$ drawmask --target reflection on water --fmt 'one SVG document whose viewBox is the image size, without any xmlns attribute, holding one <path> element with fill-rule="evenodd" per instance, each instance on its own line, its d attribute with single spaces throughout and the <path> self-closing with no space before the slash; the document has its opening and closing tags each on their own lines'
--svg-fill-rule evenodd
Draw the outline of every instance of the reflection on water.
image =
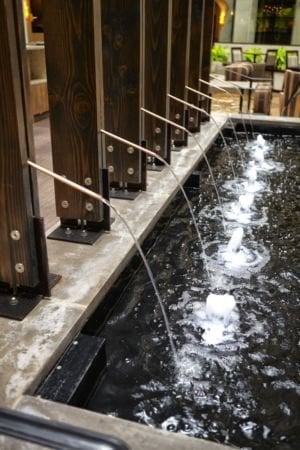
<svg viewBox="0 0 300 450">
<path fill-rule="evenodd" d="M 173 215 L 156 238 L 148 257 L 170 318 L 179 360 L 178 367 L 174 367 L 162 318 L 146 273 L 141 269 L 122 294 L 117 307 L 103 332 L 107 339 L 108 372 L 89 403 L 88 408 L 171 431 L 236 445 L 248 450 L 299 450 L 300 434 L 300 382 L 299 247 L 300 229 L 299 188 L 300 138 L 285 136 L 283 140 L 269 137 L 268 148 L 264 155 L 263 165 L 254 158 L 254 163 L 247 166 L 247 173 L 237 166 L 237 180 L 231 181 L 231 171 L 224 152 L 219 152 L 217 147 L 210 152 L 214 157 L 213 168 L 225 206 L 226 232 L 222 227 L 214 192 L 207 170 L 203 167 L 200 190 L 195 190 L 190 193 L 195 215 L 198 219 L 214 281 L 215 292 L 211 292 L 195 235 L 186 206 L 182 203 L 172 205 L 177 214 Z M 228 244 L 233 231 L 242 226 L 243 232 L 231 249 L 233 260 L 228 259 Z M 249 164 L 253 159 L 253 148 L 248 148 L 245 157 Z M 223 300 L 222 309 L 215 305 Z M 242 197 L 250 193 L 254 197 Z"/>
</svg>

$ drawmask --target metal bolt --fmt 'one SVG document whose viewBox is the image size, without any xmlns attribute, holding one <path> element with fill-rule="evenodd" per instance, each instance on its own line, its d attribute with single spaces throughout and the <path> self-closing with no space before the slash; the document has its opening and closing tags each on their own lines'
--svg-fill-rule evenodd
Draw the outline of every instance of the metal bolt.
<svg viewBox="0 0 300 450">
<path fill-rule="evenodd" d="M 90 212 L 94 210 L 94 206 L 91 202 L 87 202 L 85 205 L 85 209 Z"/>
<path fill-rule="evenodd" d="M 160 152 L 161 150 L 161 146 L 160 145 L 156 145 L 155 147 L 155 151 Z"/>
<path fill-rule="evenodd" d="M 155 129 L 155 133 L 158 134 L 162 133 L 161 132 L 161 128 L 160 127 L 156 127 Z"/>
<path fill-rule="evenodd" d="M 25 270 L 24 265 L 21 263 L 17 263 L 15 266 L 15 268 L 16 272 L 21 273 L 23 273 Z"/>
<path fill-rule="evenodd" d="M 87 186 L 91 186 L 92 184 L 92 179 L 90 177 L 86 177 L 84 180 L 84 184 Z"/>
<path fill-rule="evenodd" d="M 67 200 L 63 200 L 61 203 L 62 208 L 67 209 L 69 206 L 69 202 Z"/>
<path fill-rule="evenodd" d="M 17 305 L 19 301 L 17 298 L 18 297 L 12 296 L 9 300 L 9 304 L 13 306 Z"/>
<path fill-rule="evenodd" d="M 176 135 L 179 135 L 181 131 L 178 129 L 176 129 L 175 132 Z"/>
<path fill-rule="evenodd" d="M 111 173 L 115 172 L 114 171 L 114 166 L 110 165 L 108 167 L 108 171 Z"/>
<path fill-rule="evenodd" d="M 181 118 L 181 114 L 177 113 L 175 116 L 175 119 L 180 119 Z"/>
<path fill-rule="evenodd" d="M 127 172 L 128 172 L 129 175 L 133 175 L 135 171 L 134 170 L 133 168 L 128 168 Z"/>
<path fill-rule="evenodd" d="M 134 148 L 130 146 L 130 147 L 127 148 L 127 151 L 129 154 L 133 154 L 134 152 Z"/>
<path fill-rule="evenodd" d="M 113 152 L 114 151 L 114 147 L 112 145 L 108 145 L 107 147 L 107 151 L 109 152 Z"/>
<path fill-rule="evenodd" d="M 20 240 L 21 236 L 19 231 L 17 230 L 12 230 L 10 234 L 11 238 L 14 240 Z"/>
</svg>

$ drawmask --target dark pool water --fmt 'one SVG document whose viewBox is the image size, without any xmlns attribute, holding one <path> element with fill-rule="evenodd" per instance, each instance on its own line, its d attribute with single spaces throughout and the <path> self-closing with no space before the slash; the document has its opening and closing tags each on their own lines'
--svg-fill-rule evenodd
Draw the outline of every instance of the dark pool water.
<svg viewBox="0 0 300 450">
<path fill-rule="evenodd" d="M 202 166 L 200 188 L 189 192 L 202 235 L 213 280 L 210 284 L 203 266 L 203 257 L 185 202 L 178 196 L 171 209 L 172 216 L 162 222 L 159 233 L 154 234 L 147 256 L 168 314 L 178 353 L 179 364 L 175 368 L 161 313 L 145 269 L 141 267 L 122 294 L 113 313 L 101 334 L 107 338 L 108 370 L 86 408 L 170 431 L 238 446 L 246 450 L 257 449 L 295 450 L 300 448 L 300 302 L 299 289 L 300 269 L 299 258 L 300 212 L 299 189 L 300 137 L 292 136 L 274 137 L 266 136 L 271 147 L 265 156 L 265 161 L 277 163 L 267 170 L 257 170 L 257 181 L 264 187 L 255 193 L 251 213 L 251 220 L 241 219 L 242 223 L 237 222 L 238 214 L 234 213 L 237 199 L 245 190 L 247 179 L 240 163 L 236 163 L 238 178 L 233 182 L 227 155 L 216 146 L 210 152 L 214 172 L 225 209 L 233 214 L 226 219 L 226 231 L 223 230 L 216 198 L 207 169 Z M 212 326 L 212 331 L 220 334 L 205 318 L 205 302 L 210 291 L 233 294 L 237 305 L 216 344 L 207 339 L 205 328 Z M 240 225 L 244 229 L 243 247 L 252 254 L 254 263 L 240 267 L 224 263 L 220 249 L 225 249 L 233 230 Z M 244 157 L 247 164 L 253 160 L 253 150 L 247 150 Z M 236 144 L 231 153 L 237 154 Z"/>
</svg>

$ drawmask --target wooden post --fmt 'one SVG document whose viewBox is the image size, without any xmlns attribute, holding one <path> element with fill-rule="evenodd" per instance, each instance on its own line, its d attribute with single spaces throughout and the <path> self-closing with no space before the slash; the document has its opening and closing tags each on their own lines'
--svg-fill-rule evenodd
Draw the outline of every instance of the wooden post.
<svg viewBox="0 0 300 450">
<path fill-rule="evenodd" d="M 104 94 L 104 129 L 137 144 L 141 144 L 141 115 L 140 111 L 142 86 L 141 81 L 141 53 L 142 49 L 141 36 L 141 5 L 142 0 L 131 1 L 117 0 L 101 0 L 103 59 Z M 146 160 L 145 155 L 132 148 L 105 136 L 104 140 L 106 161 L 110 177 L 111 195 L 123 198 L 134 198 L 135 195 L 131 196 L 129 191 L 133 192 L 146 189 Z"/>
<path fill-rule="evenodd" d="M 53 163 L 53 171 L 108 198 L 108 185 L 101 148 L 101 138 L 98 132 L 102 126 L 102 117 L 101 106 L 103 102 L 101 65 L 100 2 L 93 0 L 44 0 L 43 5 L 44 11 L 43 18 L 48 89 Z M 109 209 L 87 196 L 59 182 L 55 182 L 56 209 L 61 221 L 62 227 L 51 234 L 52 238 L 92 244 L 102 230 L 109 229 Z"/>
<path fill-rule="evenodd" d="M 1 289 L 0 314 L 21 319 L 35 306 L 36 302 L 21 301 L 20 297 L 25 288 L 28 293 L 50 295 L 48 279 L 48 264 L 45 246 L 45 238 L 42 221 L 33 217 L 39 211 L 36 187 L 36 178 L 30 171 L 27 164 L 27 158 L 32 157 L 33 147 L 31 116 L 28 97 L 29 85 L 28 70 L 26 64 L 26 55 L 23 22 L 22 3 L 17 0 L 0 0 L 0 90 L 1 94 L 0 111 L 0 199 L 1 209 L 0 232 L 0 283 Z M 23 310 L 18 313 L 18 306 Z M 11 299 L 13 294 L 13 306 Z"/>
<path fill-rule="evenodd" d="M 183 0 L 173 0 L 172 23 L 171 69 L 171 76 L 170 93 L 176 97 L 187 101 L 187 95 L 185 87 L 188 81 L 189 53 L 191 14 L 191 0 L 181 1 Z M 172 100 L 170 102 L 170 119 L 178 124 L 187 128 L 188 126 L 188 111 L 183 105 Z M 186 145 L 187 141 L 187 135 L 178 129 L 172 129 L 172 138 L 176 146 Z"/>
<path fill-rule="evenodd" d="M 211 51 L 213 35 L 214 11 L 214 1 L 208 0 L 204 0 L 204 10 L 203 33 L 202 40 L 203 44 L 202 53 L 201 70 L 201 74 L 200 78 L 206 81 L 209 81 L 210 68 L 211 60 Z M 203 99 L 201 102 L 201 108 L 205 109 L 210 114 L 210 101 L 207 99 Z M 204 84 L 200 84 L 200 90 L 206 94 L 209 94 L 209 87 Z M 204 114 L 201 115 L 201 120 L 206 122 L 210 118 Z"/>
<path fill-rule="evenodd" d="M 142 60 L 143 92 L 142 106 L 150 111 L 166 118 L 169 118 L 169 99 L 167 96 L 170 91 L 170 78 L 171 34 L 172 0 L 143 0 L 143 24 L 142 28 L 143 34 L 143 56 Z M 143 114 L 143 140 L 145 140 L 149 148 L 170 163 L 171 145 L 171 137 L 170 126 L 147 114 Z M 150 161 L 157 166 L 163 164 L 156 160 Z"/>
<path fill-rule="evenodd" d="M 201 74 L 201 66 L 203 25 L 204 5 L 204 0 L 192 0 L 191 25 L 189 52 L 189 63 L 188 82 L 188 86 L 198 91 L 200 86 L 199 77 Z M 190 108 L 189 113 L 189 122 L 188 129 L 192 132 L 200 131 L 200 113 Z M 190 91 L 189 90 L 187 101 L 192 104 L 198 106 L 200 101 L 200 96 Z"/>
</svg>

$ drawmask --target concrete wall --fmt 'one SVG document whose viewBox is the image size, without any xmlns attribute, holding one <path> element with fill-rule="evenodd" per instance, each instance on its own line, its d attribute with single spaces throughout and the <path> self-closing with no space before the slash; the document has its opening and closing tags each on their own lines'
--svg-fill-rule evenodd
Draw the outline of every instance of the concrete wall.
<svg viewBox="0 0 300 450">
<path fill-rule="evenodd" d="M 300 44 L 300 25 L 297 24 L 300 24 L 300 0 L 297 0 L 295 7 L 295 11 L 294 24 L 291 42 L 292 45 Z"/>
<path fill-rule="evenodd" d="M 258 3 L 258 0 L 240 0 L 236 2 L 236 6 L 234 24 L 233 42 L 238 42 L 253 43 L 255 39 L 256 19 Z"/>
</svg>

